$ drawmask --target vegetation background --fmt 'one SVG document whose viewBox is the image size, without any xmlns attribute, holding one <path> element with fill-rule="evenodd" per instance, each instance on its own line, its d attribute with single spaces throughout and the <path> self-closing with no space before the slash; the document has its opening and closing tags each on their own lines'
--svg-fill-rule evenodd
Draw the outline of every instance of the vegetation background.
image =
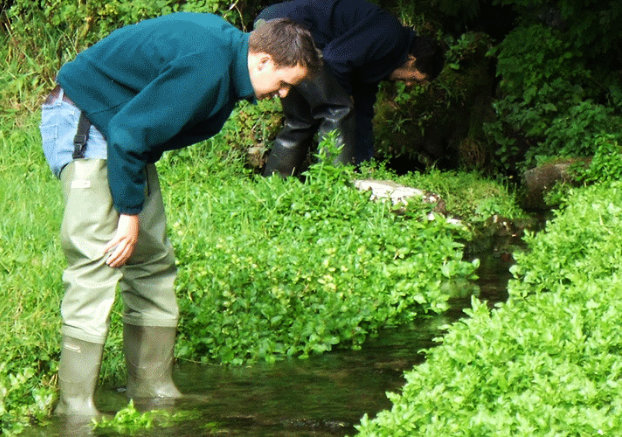
<svg viewBox="0 0 622 437">
<path fill-rule="evenodd" d="M 380 327 L 407 323 L 428 313 L 443 311 L 449 297 L 440 285 L 447 280 L 473 277 L 478 263 L 463 261 L 463 244 L 490 215 L 520 217 L 521 172 L 532 166 L 568 158 L 588 158 L 575 168 L 573 181 L 559 187 L 549 199 L 561 211 L 544 233 L 526 238 L 532 250 L 528 255 L 517 254 L 516 280 L 510 285 L 511 301 L 491 313 L 474 298 L 471 319 L 452 328 L 440 347 L 431 351 L 427 363 L 410 374 L 403 394 L 391 397 L 396 407 L 373 420 L 364 418 L 359 432 L 369 435 L 465 435 L 611 435 L 620 434 L 620 346 L 614 329 L 620 317 L 620 217 L 622 66 L 622 3 L 614 1 L 532 0 L 385 0 L 377 2 L 423 33 L 437 36 L 448 47 L 447 67 L 434 83 L 407 89 L 399 84 L 384 84 L 379 95 L 375 122 L 379 161 L 355 176 L 350 168 L 334 168 L 324 162 L 332 148 L 328 140 L 303 181 L 259 178 L 248 160 L 247 148 L 266 149 L 281 120 L 278 100 L 239 106 L 221 134 L 208 142 L 167 155 L 159 164 L 172 237 L 180 267 L 178 294 L 183 314 L 176 354 L 180 359 L 234 363 L 308 356 L 338 347 L 358 347 Z M 30 424 L 45 421 L 54 402 L 59 341 L 62 257 L 57 237 L 62 211 L 60 188 L 48 170 L 40 150 L 38 109 L 60 65 L 119 26 L 175 11 L 215 12 L 247 31 L 257 11 L 271 2 L 255 0 L 133 0 L 6 0 L 0 3 L 0 148 L 0 340 L 0 430 L 15 434 Z M 459 215 L 467 226 L 454 226 L 438 214 L 431 221 L 427 217 L 435 206 L 414 202 L 398 215 L 390 204 L 368 202 L 368 195 L 351 188 L 353 177 L 397 180 L 442 194 L 450 214 Z M 117 306 L 106 348 L 102 380 L 124 380 Z"/>
</svg>

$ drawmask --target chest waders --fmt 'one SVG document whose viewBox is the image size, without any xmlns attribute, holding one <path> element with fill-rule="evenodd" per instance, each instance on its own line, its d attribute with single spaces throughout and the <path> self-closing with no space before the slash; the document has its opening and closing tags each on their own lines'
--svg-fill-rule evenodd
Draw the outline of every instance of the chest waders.
<svg viewBox="0 0 622 437">
<path fill-rule="evenodd" d="M 82 417 L 87 422 L 93 417 L 101 416 L 94 403 L 93 398 L 99 374 L 102 358 L 103 344 L 89 342 L 63 334 L 61 346 L 61 355 L 58 374 L 60 393 L 59 401 L 54 412 L 57 415 L 63 415 L 75 418 Z M 87 117 L 81 111 L 74 141 L 73 159 L 83 159 L 89 136 L 89 132 L 91 124 Z"/>
<path fill-rule="evenodd" d="M 176 326 L 139 326 L 124 320 L 123 336 L 124 342 L 124 353 L 128 371 L 127 396 L 135 399 L 156 398 L 176 398 L 182 396 L 172 380 L 173 353 L 176 331 Z M 60 398 L 54 414 L 75 418 L 88 420 L 92 417 L 100 416 L 93 399 L 99 375 L 102 358 L 103 345 L 96 341 L 87 341 L 71 335 L 63 334 L 59 375 Z M 74 146 L 72 157 L 75 161 L 84 157 L 87 146 L 91 124 L 87 117 L 81 112 L 73 142 Z M 146 172 L 147 196 L 149 196 L 149 178 L 153 176 L 154 169 Z M 141 240 L 141 248 L 145 246 L 145 236 L 153 229 L 144 229 Z M 156 258 L 161 258 L 162 247 L 157 246 L 152 255 Z M 133 271 L 125 269 L 123 277 L 126 281 L 130 279 Z M 147 205 L 144 212 L 150 209 Z M 151 216 L 146 215 L 148 222 Z"/>
</svg>

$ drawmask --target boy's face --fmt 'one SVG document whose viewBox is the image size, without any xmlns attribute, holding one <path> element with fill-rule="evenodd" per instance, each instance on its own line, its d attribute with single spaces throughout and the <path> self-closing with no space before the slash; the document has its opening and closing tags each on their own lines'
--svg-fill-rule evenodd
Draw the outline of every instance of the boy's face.
<svg viewBox="0 0 622 437">
<path fill-rule="evenodd" d="M 413 55 L 408 55 L 408 58 L 404 64 L 394 70 L 389 76 L 389 80 L 397 80 L 405 82 L 406 85 L 410 86 L 415 83 L 419 83 L 423 82 L 427 79 L 427 75 L 419 71 L 415 66 L 416 59 Z"/>
<path fill-rule="evenodd" d="M 255 60 L 249 63 L 249 69 L 250 79 L 257 99 L 263 99 L 278 96 L 282 98 L 286 97 L 292 86 L 297 85 L 305 79 L 308 74 L 308 70 L 304 67 L 298 65 L 293 67 L 277 67 L 273 61 L 271 56 L 264 54 L 259 54 Z"/>
</svg>

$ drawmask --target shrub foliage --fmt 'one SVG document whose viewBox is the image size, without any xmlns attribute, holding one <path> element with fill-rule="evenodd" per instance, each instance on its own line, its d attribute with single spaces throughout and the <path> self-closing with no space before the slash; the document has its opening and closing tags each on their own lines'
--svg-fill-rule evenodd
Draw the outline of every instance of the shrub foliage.
<svg viewBox="0 0 622 437">
<path fill-rule="evenodd" d="M 182 332 L 185 338 L 178 351 L 183 357 L 239 363 L 246 360 L 273 359 L 284 356 L 306 356 L 331 349 L 334 345 L 359 346 L 367 336 L 383 326 L 403 324 L 431 311 L 438 312 L 445 308 L 448 296 L 440 289 L 445 279 L 471 276 L 476 266 L 462 261 L 462 245 L 455 240 L 466 235 L 464 228 L 449 224 L 442 216 L 430 221 L 425 217 L 431 208 L 417 201 L 406 211 L 396 215 L 391 204 L 371 202 L 368 193 L 360 193 L 350 184 L 354 176 L 350 167 L 335 168 L 327 164 L 323 153 L 306 174 L 306 180 L 257 177 L 254 182 L 230 180 L 220 188 L 200 177 L 190 182 L 196 191 L 192 210 L 184 207 L 185 198 L 171 197 L 171 210 L 177 210 L 174 229 L 186 228 L 178 242 L 178 258 L 184 267 L 179 285 L 183 308 Z"/>
<path fill-rule="evenodd" d="M 406 374 L 407 383 L 402 394 L 389 394 L 394 406 L 374 419 L 364 418 L 359 428 L 359 436 L 460 435 L 616 435 L 622 432 L 622 400 L 620 394 L 622 371 L 622 339 L 617 333 L 622 305 L 622 250 L 622 184 L 618 181 L 574 192 L 563 212 L 548 224 L 545 232 L 527 237 L 529 252 L 516 254 L 515 279 L 509 283 L 510 300 L 492 311 L 475 297 L 466 319 L 451 326 L 439 347 L 428 351 L 427 361 Z"/>
</svg>

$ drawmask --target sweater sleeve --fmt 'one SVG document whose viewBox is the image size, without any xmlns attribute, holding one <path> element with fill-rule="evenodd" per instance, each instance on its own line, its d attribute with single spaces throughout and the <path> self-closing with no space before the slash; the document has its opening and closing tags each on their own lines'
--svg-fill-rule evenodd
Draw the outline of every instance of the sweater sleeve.
<svg viewBox="0 0 622 437">
<path fill-rule="evenodd" d="M 184 127 L 192 125 L 209 116 L 210 112 L 217 112 L 222 99 L 221 93 L 228 93 L 227 76 L 216 70 L 218 63 L 202 61 L 185 57 L 170 65 L 135 96 L 111 119 L 108 129 L 108 178 L 114 205 L 119 213 L 128 214 L 136 214 L 141 211 L 144 202 L 145 180 L 144 167 L 154 154 L 160 155 L 164 150 L 163 144 L 180 132 Z"/>
</svg>

